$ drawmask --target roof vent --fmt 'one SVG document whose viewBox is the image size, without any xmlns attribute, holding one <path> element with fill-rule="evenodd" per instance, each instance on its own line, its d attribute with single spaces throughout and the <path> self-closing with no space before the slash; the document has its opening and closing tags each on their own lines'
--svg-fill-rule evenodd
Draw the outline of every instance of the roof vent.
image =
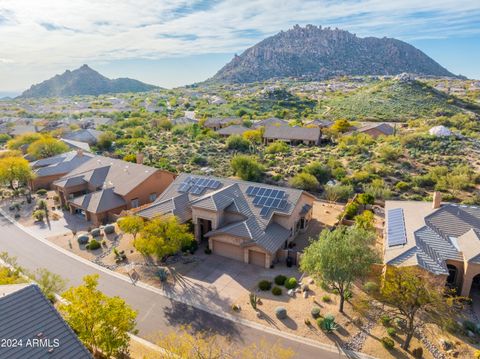
<svg viewBox="0 0 480 359">
<path fill-rule="evenodd" d="M 40 338 L 44 336 L 43 332 L 40 332 L 35 335 L 37 336 L 35 337 Z"/>
</svg>

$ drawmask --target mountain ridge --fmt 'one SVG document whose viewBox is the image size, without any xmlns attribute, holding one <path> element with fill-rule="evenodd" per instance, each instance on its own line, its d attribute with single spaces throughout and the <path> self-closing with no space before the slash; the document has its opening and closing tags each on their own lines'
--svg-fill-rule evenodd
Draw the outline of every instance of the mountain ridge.
<svg viewBox="0 0 480 359">
<path fill-rule="evenodd" d="M 124 78 L 110 79 L 102 75 L 85 64 L 79 68 L 72 71 L 67 69 L 63 74 L 58 74 L 49 79 L 37 84 L 32 85 L 30 88 L 22 93 L 18 98 L 58 97 L 64 97 L 80 95 L 99 95 L 109 93 L 136 92 L 143 92 L 152 90 L 159 87 L 152 85 L 146 84 L 140 81 L 128 78 Z"/>
<path fill-rule="evenodd" d="M 404 72 L 422 75 L 457 77 L 414 46 L 400 40 L 385 37 L 381 38 L 371 37 L 361 38 L 345 30 L 318 27 L 313 25 L 302 27 L 296 25 L 291 29 L 266 38 L 255 45 L 245 50 L 241 55 L 237 55 L 211 78 L 206 81 L 232 83 L 246 83 L 286 77 L 305 78 L 311 80 L 325 79 L 329 77 L 347 75 L 397 75 Z"/>
</svg>

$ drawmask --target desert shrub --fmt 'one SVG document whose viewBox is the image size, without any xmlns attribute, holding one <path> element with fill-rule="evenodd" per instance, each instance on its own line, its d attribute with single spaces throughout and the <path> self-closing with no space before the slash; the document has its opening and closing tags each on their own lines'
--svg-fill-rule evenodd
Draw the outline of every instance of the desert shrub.
<svg viewBox="0 0 480 359">
<path fill-rule="evenodd" d="M 196 240 L 189 242 L 182 246 L 181 251 L 184 252 L 190 252 L 192 255 L 198 248 L 198 242 Z"/>
<path fill-rule="evenodd" d="M 410 186 L 408 183 L 401 181 L 396 183 L 395 187 L 398 191 L 402 191 L 402 192 L 407 190 L 411 187 Z"/>
<path fill-rule="evenodd" d="M 385 336 L 386 337 L 382 337 L 381 341 L 383 346 L 388 350 L 390 350 L 394 348 L 394 342 L 392 338 Z"/>
<path fill-rule="evenodd" d="M 314 307 L 311 309 L 311 313 L 312 317 L 316 319 L 320 317 L 320 315 L 321 311 L 319 307 Z"/>
<path fill-rule="evenodd" d="M 242 155 L 237 155 L 232 158 L 231 163 L 231 167 L 236 176 L 237 176 L 244 180 L 251 181 L 260 181 L 264 174 L 265 168 L 253 157 Z"/>
<path fill-rule="evenodd" d="M 89 236 L 85 234 L 80 236 L 77 239 L 78 243 L 81 244 L 87 244 L 89 240 Z"/>
<path fill-rule="evenodd" d="M 305 318 L 304 321 L 305 325 L 309 326 L 310 327 L 311 326 L 311 322 L 309 318 Z"/>
<path fill-rule="evenodd" d="M 349 219 L 353 219 L 358 212 L 359 208 L 359 206 L 357 203 L 353 202 L 351 202 L 345 207 L 345 211 L 344 213 L 346 218 Z"/>
<path fill-rule="evenodd" d="M 95 228 L 91 230 L 91 233 L 92 237 L 97 237 L 101 235 L 101 232 L 99 228 Z"/>
<path fill-rule="evenodd" d="M 206 255 L 207 254 L 208 255 L 212 253 L 212 250 L 208 247 L 206 247 L 204 251 Z"/>
<path fill-rule="evenodd" d="M 317 323 L 321 329 L 327 332 L 331 332 L 337 329 L 337 324 L 335 323 L 335 319 L 333 315 L 329 314 L 326 315 L 326 316 L 317 320 Z"/>
<path fill-rule="evenodd" d="M 391 318 L 387 315 L 382 315 L 380 318 L 381 322 L 384 327 L 388 327 L 389 326 L 391 322 Z"/>
<path fill-rule="evenodd" d="M 368 294 L 372 294 L 377 292 L 379 288 L 378 284 L 374 282 L 368 282 L 364 284 L 364 289 Z"/>
<path fill-rule="evenodd" d="M 321 299 L 323 302 L 327 303 L 331 302 L 331 297 L 328 295 L 323 295 Z"/>
<path fill-rule="evenodd" d="M 306 166 L 304 169 L 305 172 L 310 174 L 316 177 L 319 182 L 323 184 L 328 182 L 330 179 L 332 175 L 332 171 L 331 171 L 330 167 L 323 164 L 321 162 L 315 161 Z"/>
<path fill-rule="evenodd" d="M 165 282 L 167 280 L 168 276 L 168 271 L 164 268 L 159 268 L 157 272 L 156 271 L 156 276 L 158 277 L 161 282 Z"/>
<path fill-rule="evenodd" d="M 285 287 L 288 289 L 292 289 L 296 287 L 297 286 L 297 282 L 296 278 L 292 277 L 288 279 L 287 279 L 285 283 Z"/>
<path fill-rule="evenodd" d="M 86 246 L 87 249 L 91 250 L 95 250 L 101 247 L 101 243 L 94 239 L 92 239 Z"/>
<path fill-rule="evenodd" d="M 286 143 L 282 141 L 277 141 L 270 144 L 266 147 L 265 151 L 267 154 L 286 153 L 288 153 L 290 150 L 290 146 Z"/>
<path fill-rule="evenodd" d="M 276 296 L 280 296 L 282 293 L 282 289 L 280 287 L 276 286 L 275 285 L 272 289 L 272 294 Z"/>
<path fill-rule="evenodd" d="M 251 144 L 250 142 L 239 135 L 232 135 L 230 136 L 229 136 L 226 143 L 228 149 L 236 150 L 238 151 L 245 152 L 249 150 Z"/>
<path fill-rule="evenodd" d="M 396 329 L 392 327 L 390 327 L 386 329 L 387 333 L 390 337 L 394 337 L 396 334 Z"/>
<path fill-rule="evenodd" d="M 316 177 L 308 173 L 303 172 L 295 175 L 290 181 L 290 185 L 295 188 L 301 189 L 303 190 L 314 191 L 318 190 L 319 184 L 319 183 Z"/>
<path fill-rule="evenodd" d="M 274 281 L 276 285 L 280 285 L 280 286 L 285 284 L 285 282 L 287 279 L 287 277 L 283 275 L 277 275 L 274 279 Z"/>
<path fill-rule="evenodd" d="M 285 319 L 287 316 L 287 310 L 283 307 L 276 307 L 275 310 L 276 317 L 279 319 Z"/>
<path fill-rule="evenodd" d="M 258 284 L 259 289 L 263 291 L 267 291 L 271 289 L 272 283 L 270 281 L 266 280 L 261 280 Z"/>
<path fill-rule="evenodd" d="M 45 217 L 46 212 L 45 211 L 45 210 L 40 209 L 33 212 L 32 215 L 35 219 L 37 221 L 43 221 Z"/>
<path fill-rule="evenodd" d="M 415 348 L 412 350 L 412 354 L 415 358 L 419 359 L 423 357 L 423 348 L 421 347 L 417 347 L 419 348 Z M 476 353 L 478 352 L 478 356 L 475 356 L 476 359 L 480 359 L 480 350 L 474 353 Z"/>
<path fill-rule="evenodd" d="M 45 189 L 40 189 L 36 191 L 36 194 L 40 196 L 45 196 L 47 194 L 47 190 Z"/>
<path fill-rule="evenodd" d="M 111 234 L 115 232 L 115 226 L 111 224 L 104 226 L 104 233 L 107 234 Z"/>
</svg>

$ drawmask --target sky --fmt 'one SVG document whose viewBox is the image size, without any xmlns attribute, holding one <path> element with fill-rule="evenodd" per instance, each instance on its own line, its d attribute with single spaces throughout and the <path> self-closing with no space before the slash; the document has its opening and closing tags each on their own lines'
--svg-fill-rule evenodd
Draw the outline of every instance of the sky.
<svg viewBox="0 0 480 359">
<path fill-rule="evenodd" d="M 199 82 L 211 76 L 233 57 L 264 38 L 294 26 L 310 24 L 335 27 L 350 31 L 360 36 L 394 37 L 414 45 L 452 72 L 480 80 L 480 0 L 403 0 L 399 1 L 367 0 L 143 0 L 0 0 L 0 94 L 19 93 L 34 83 L 40 82 L 68 69 L 72 70 L 85 63 L 110 78 L 129 77 L 168 88 Z"/>
</svg>

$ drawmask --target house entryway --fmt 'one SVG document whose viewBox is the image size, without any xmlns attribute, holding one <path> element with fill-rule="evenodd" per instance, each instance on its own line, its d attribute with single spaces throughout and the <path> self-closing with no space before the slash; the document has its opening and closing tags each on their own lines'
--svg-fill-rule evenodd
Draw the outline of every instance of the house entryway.
<svg viewBox="0 0 480 359">
<path fill-rule="evenodd" d="M 212 230 L 212 221 L 204 219 L 199 218 L 198 221 L 198 231 L 200 241 L 204 241 L 206 239 L 205 234 Z"/>
</svg>

